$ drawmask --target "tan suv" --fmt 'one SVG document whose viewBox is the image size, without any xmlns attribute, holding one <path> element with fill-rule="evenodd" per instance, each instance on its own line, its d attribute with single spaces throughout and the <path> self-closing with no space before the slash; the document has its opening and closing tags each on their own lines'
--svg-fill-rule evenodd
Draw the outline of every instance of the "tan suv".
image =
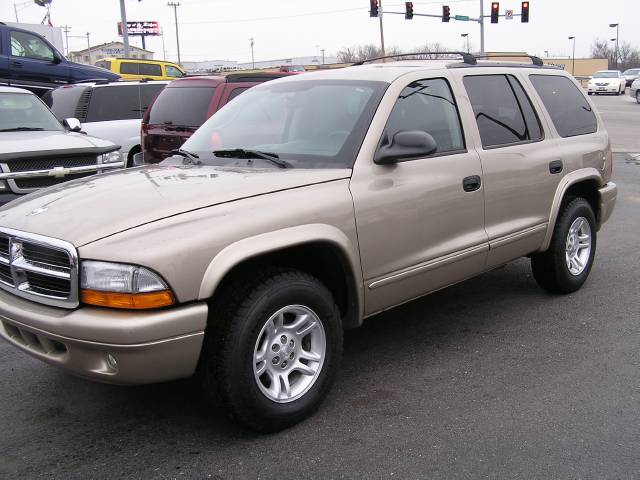
<svg viewBox="0 0 640 480">
<path fill-rule="evenodd" d="M 574 292 L 585 282 L 593 264 L 597 233 L 614 208 L 618 188 L 611 181 L 612 159 L 608 135 L 588 98 L 568 74 L 540 63 L 487 63 L 466 55 L 461 59 L 375 63 L 279 79 L 253 88 L 217 112 L 173 156 L 159 164 L 90 177 L 37 192 L 0 209 L 0 334 L 10 343 L 40 359 L 92 380 L 123 384 L 159 382 L 197 375 L 206 393 L 218 395 L 236 421 L 252 429 L 269 432 L 292 425 L 311 413 L 329 390 L 340 363 L 343 329 L 359 326 L 369 316 L 476 275 L 523 256 L 530 256 L 535 278 L 542 287 L 556 293 Z"/>
</svg>

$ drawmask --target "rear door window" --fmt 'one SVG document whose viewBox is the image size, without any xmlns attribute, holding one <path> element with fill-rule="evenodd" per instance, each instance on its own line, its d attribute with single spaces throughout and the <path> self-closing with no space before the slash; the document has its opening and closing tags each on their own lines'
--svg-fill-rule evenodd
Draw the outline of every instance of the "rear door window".
<svg viewBox="0 0 640 480">
<path fill-rule="evenodd" d="M 129 74 L 138 75 L 139 73 L 139 66 L 140 64 L 132 62 L 121 62 L 120 67 L 120 73 L 123 74 Z"/>
<path fill-rule="evenodd" d="M 561 137 L 568 137 L 588 134 L 596 132 L 598 127 L 596 117 L 584 94 L 567 77 L 548 75 L 530 75 L 530 80 L 541 99 L 551 118 L 556 129 Z"/>
<path fill-rule="evenodd" d="M 207 118 L 207 113 L 216 87 L 170 87 L 164 89 L 157 98 L 150 111 L 148 123 L 157 125 L 168 124 L 166 125 L 197 126 L 202 125 Z"/>
<path fill-rule="evenodd" d="M 139 74 L 149 76 L 162 76 L 162 70 L 161 65 L 157 64 L 139 63 Z"/>
<path fill-rule="evenodd" d="M 538 141 L 543 138 L 541 127 L 538 118 L 529 98 L 517 79 L 511 75 L 480 75 L 464 77 L 464 84 L 469 96 L 475 116 L 484 149 Z"/>
<path fill-rule="evenodd" d="M 140 103 L 140 88 L 136 85 L 128 85 L 126 86 L 107 86 L 95 88 L 92 94 L 87 115 L 87 122 L 107 121 L 142 118 Z"/>
</svg>

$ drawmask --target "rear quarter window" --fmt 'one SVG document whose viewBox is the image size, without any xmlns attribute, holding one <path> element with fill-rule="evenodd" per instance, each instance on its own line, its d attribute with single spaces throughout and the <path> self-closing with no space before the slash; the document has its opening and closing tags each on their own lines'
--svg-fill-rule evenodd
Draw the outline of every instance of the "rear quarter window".
<svg viewBox="0 0 640 480">
<path fill-rule="evenodd" d="M 79 117 L 77 110 L 78 104 L 83 93 L 87 91 L 90 87 L 83 88 L 81 87 L 63 87 L 48 91 L 43 95 L 43 100 L 51 110 L 56 117 L 60 120 L 67 118 Z"/>
<path fill-rule="evenodd" d="M 584 95 L 573 82 L 564 76 L 541 75 L 530 75 L 530 80 L 541 99 L 550 116 L 555 127 L 561 137 L 569 137 L 588 134 L 596 132 L 598 127 L 596 116 Z"/>
<path fill-rule="evenodd" d="M 100 67 L 105 69 L 110 70 L 111 66 L 111 62 L 109 61 L 99 61 L 95 63 L 95 66 Z"/>
<path fill-rule="evenodd" d="M 168 87 L 162 91 L 153 104 L 150 110 L 148 123 L 156 125 L 168 124 L 169 125 L 192 126 L 198 127 L 203 124 L 207 118 L 207 114 L 213 95 L 215 91 L 215 87 Z"/>
</svg>

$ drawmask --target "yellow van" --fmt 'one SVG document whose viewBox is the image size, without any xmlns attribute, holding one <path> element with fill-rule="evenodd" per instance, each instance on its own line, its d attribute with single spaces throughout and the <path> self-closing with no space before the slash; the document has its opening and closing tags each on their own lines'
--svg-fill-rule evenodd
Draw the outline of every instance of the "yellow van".
<svg viewBox="0 0 640 480">
<path fill-rule="evenodd" d="M 129 58 L 106 58 L 95 63 L 95 66 L 101 67 L 120 75 L 123 80 L 138 80 L 142 79 L 163 80 L 171 80 L 177 78 L 183 77 L 187 74 L 178 64 L 160 60 L 148 60 Z"/>
</svg>

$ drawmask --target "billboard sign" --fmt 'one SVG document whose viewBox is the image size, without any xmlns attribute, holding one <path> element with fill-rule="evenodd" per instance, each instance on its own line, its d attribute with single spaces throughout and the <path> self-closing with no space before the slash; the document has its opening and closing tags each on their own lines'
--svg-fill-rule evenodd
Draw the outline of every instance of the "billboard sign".
<svg viewBox="0 0 640 480">
<path fill-rule="evenodd" d="M 161 35 L 160 27 L 158 21 L 127 21 L 127 32 L 129 36 L 157 36 Z M 118 22 L 118 34 L 122 37 L 122 22 Z"/>
</svg>

